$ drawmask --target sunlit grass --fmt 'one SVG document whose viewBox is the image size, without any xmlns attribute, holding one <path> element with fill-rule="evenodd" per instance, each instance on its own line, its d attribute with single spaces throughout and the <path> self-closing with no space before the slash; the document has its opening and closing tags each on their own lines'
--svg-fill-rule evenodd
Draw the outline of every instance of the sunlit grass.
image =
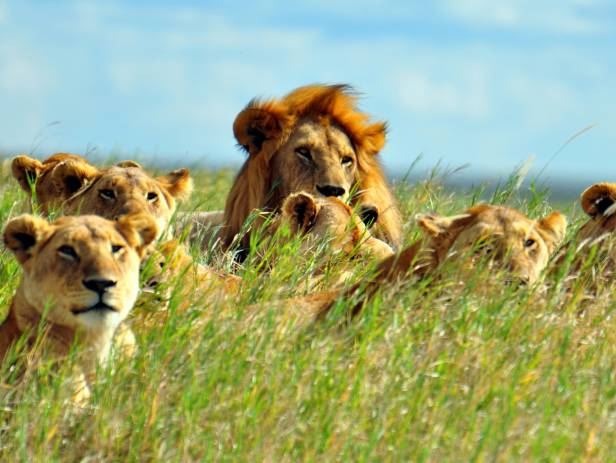
<svg viewBox="0 0 616 463">
<path fill-rule="evenodd" d="M 207 294 L 196 292 L 187 296 L 179 287 L 171 301 L 169 319 L 155 329 L 139 329 L 137 312 L 133 320 L 140 350 L 132 360 L 115 355 L 110 366 L 100 372 L 89 409 L 77 414 L 65 405 L 71 393 L 65 382 L 71 366 L 44 368 L 19 383 L 2 377 L 0 400 L 0 461 L 8 461 L 364 461 L 506 461 L 513 460 L 610 461 L 616 459 L 613 436 L 616 426 L 616 339 L 614 286 L 608 281 L 598 282 L 596 299 L 584 302 L 572 296 L 564 274 L 556 272 L 547 277 L 548 289 L 516 289 L 485 268 L 471 274 L 449 262 L 434 281 L 383 287 L 353 322 L 343 324 L 345 301 L 339 303 L 332 317 L 314 326 L 305 326 L 275 303 L 282 297 L 306 293 L 305 281 L 322 256 L 297 257 L 298 241 L 280 239 L 271 255 L 259 248 L 237 272 L 246 279 L 232 303 L 207 304 Z M 399 184 L 395 187 L 405 219 L 407 244 L 419 236 L 412 217 L 419 212 L 457 213 L 481 199 L 478 191 L 452 193 L 443 189 L 437 178 L 411 186 Z M 183 211 L 222 209 L 232 172 L 195 172 L 196 192 Z M 521 196 L 514 178 L 487 199 L 518 207 L 536 219 L 552 209 L 544 190 Z M 7 175 L 0 180 L 0 216 L 2 222 L 26 209 L 24 195 Z M 7 308 L 18 281 L 19 269 L 9 252 L 0 253 L 0 311 Z M 192 250 L 202 261 L 226 266 L 227 260 Z M 574 214 L 569 234 L 573 235 L 581 217 Z M 194 303 L 188 311 L 180 308 L 187 298 Z M 255 271 L 265 258 L 267 272 Z"/>
</svg>

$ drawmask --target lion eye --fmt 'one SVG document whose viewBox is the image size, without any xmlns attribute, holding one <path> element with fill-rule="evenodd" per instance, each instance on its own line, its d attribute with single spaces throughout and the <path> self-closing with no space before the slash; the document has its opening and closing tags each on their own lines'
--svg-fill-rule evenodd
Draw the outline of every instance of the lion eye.
<svg viewBox="0 0 616 463">
<path fill-rule="evenodd" d="M 526 241 L 524 243 L 524 247 L 528 248 L 533 246 L 536 242 L 534 239 L 526 239 Z"/>
<path fill-rule="evenodd" d="M 65 245 L 58 247 L 58 254 L 63 258 L 72 261 L 76 261 L 78 258 L 77 254 L 74 248 L 70 246 L 66 245 Z"/>
<path fill-rule="evenodd" d="M 155 192 L 149 192 L 147 195 L 147 200 L 151 202 L 153 202 L 157 200 L 158 198 L 158 194 Z"/>
<path fill-rule="evenodd" d="M 350 156 L 346 156 L 342 158 L 341 163 L 344 166 L 351 166 L 353 163 L 353 158 L 349 157 Z"/>
<path fill-rule="evenodd" d="M 124 247 L 120 245 L 112 245 L 111 249 L 113 254 L 117 254 L 118 253 L 124 249 Z"/>
<path fill-rule="evenodd" d="M 312 157 L 309 149 L 305 147 L 300 147 L 295 150 L 295 153 L 304 161 L 310 163 L 312 162 Z"/>
<path fill-rule="evenodd" d="M 114 200 L 115 198 L 115 194 L 113 190 L 107 189 L 102 189 L 99 191 L 99 195 L 102 199 L 107 200 Z"/>
</svg>

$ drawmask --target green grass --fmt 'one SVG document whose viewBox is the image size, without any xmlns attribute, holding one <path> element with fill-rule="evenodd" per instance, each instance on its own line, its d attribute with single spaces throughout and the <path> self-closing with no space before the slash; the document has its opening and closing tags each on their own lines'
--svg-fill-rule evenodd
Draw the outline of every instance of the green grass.
<svg viewBox="0 0 616 463">
<path fill-rule="evenodd" d="M 384 287 L 357 318 L 345 326 L 335 316 L 313 327 L 300 326 L 274 302 L 283 296 L 305 293 L 304 279 L 320 256 L 299 260 L 294 254 L 297 242 L 277 247 L 272 272 L 255 273 L 256 258 L 238 273 L 247 279 L 232 310 L 204 303 L 205 294 L 194 294 L 192 310 L 175 314 L 173 301 L 169 321 L 154 330 L 138 330 L 139 352 L 132 360 L 115 356 L 108 369 L 100 372 L 90 409 L 77 414 L 64 404 L 70 394 L 65 381 L 71 365 L 46 368 L 18 383 L 3 376 L 0 395 L 0 461 L 511 461 L 612 461 L 616 459 L 616 327 L 613 285 L 602 283 L 595 301 L 582 313 L 563 282 L 564 274 L 548 278 L 548 290 L 514 289 L 484 269 L 469 275 L 451 262 L 436 281 Z M 395 185 L 405 219 L 406 241 L 410 243 L 419 235 L 412 219 L 417 212 L 457 213 L 479 200 L 479 191 L 448 193 L 436 179 L 414 185 Z M 222 208 L 233 173 L 195 171 L 196 193 L 184 210 Z M 533 218 L 552 210 L 544 191 L 522 196 L 512 180 L 487 199 L 521 208 Z M 24 197 L 6 173 L 0 180 L 0 218 L 3 224 L 25 207 Z M 18 282 L 19 270 L 10 253 L 0 253 L 0 310 L 6 309 Z M 568 234 L 573 235 L 581 218 L 573 205 L 565 205 L 573 223 Z M 217 260 L 201 254 L 202 261 Z"/>
</svg>

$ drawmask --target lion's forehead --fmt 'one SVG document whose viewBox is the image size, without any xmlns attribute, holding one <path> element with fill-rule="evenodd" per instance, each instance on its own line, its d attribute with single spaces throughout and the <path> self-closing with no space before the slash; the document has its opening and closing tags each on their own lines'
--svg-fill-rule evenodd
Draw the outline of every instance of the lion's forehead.
<svg viewBox="0 0 616 463">
<path fill-rule="evenodd" d="M 124 242 L 124 237 L 112 225 L 105 222 L 104 219 L 95 216 L 91 216 L 90 220 L 71 223 L 66 224 L 59 227 L 55 230 L 51 241 L 56 242 L 58 241 L 76 243 L 82 243 L 86 245 L 97 245 L 103 242 L 117 241 Z M 65 217 L 68 219 L 73 217 Z"/>
<path fill-rule="evenodd" d="M 289 139 L 295 143 L 304 143 L 311 146 L 324 149 L 328 148 L 340 151 L 345 151 L 352 150 L 352 145 L 349 137 L 343 130 L 336 125 L 332 124 L 327 124 L 311 119 L 305 119 L 296 126 Z"/>
<path fill-rule="evenodd" d="M 99 185 L 118 189 L 125 189 L 129 191 L 159 189 L 159 184 L 153 179 L 148 176 L 142 171 L 136 168 L 130 168 L 122 169 L 116 168 L 104 174 L 99 181 Z"/>
</svg>

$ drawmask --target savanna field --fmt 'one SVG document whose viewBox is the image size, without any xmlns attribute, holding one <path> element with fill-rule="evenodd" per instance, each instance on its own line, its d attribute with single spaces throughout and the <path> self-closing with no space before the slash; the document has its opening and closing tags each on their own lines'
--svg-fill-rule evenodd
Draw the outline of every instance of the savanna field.
<svg viewBox="0 0 616 463">
<path fill-rule="evenodd" d="M 276 302 L 284 298 L 308 294 L 307 279 L 316 268 L 328 267 L 321 289 L 337 276 L 341 256 L 333 256 L 324 241 L 308 255 L 298 255 L 299 240 L 281 236 L 275 246 L 262 247 L 255 238 L 250 255 L 236 273 L 245 279 L 232 304 L 207 302 L 207 293 L 193 292 L 189 311 L 175 310 L 186 297 L 172 294 L 177 282 L 171 281 L 170 317 L 156 328 L 134 326 L 140 348 L 132 360 L 116 354 L 108 367 L 99 371 L 90 406 L 78 413 L 66 406 L 71 394 L 65 384 L 71 365 L 48 365 L 16 382 L 9 364 L 0 369 L 0 461 L 530 461 L 612 461 L 616 459 L 616 334 L 614 285 L 601 283 L 591 301 L 584 299 L 583 279 L 569 279 L 566 267 L 549 272 L 541 286 L 521 287 L 505 284 L 505 277 L 484 266 L 471 271 L 448 261 L 438 278 L 384 285 L 358 316 L 349 322 L 344 310 L 356 302 L 341 300 L 328 318 L 311 326 L 302 325 Z M 410 244 L 420 236 L 413 219 L 417 212 L 459 213 L 482 200 L 517 207 L 534 219 L 554 210 L 548 190 L 520 187 L 516 175 L 493 191 L 479 188 L 453 192 L 437 176 L 417 183 L 397 182 L 393 185 L 405 220 L 405 243 Z M 235 172 L 191 170 L 196 185 L 191 200 L 180 205 L 182 211 L 222 209 Z M 0 178 L 0 223 L 28 209 L 26 199 L 5 165 Z M 0 316 L 4 316 L 19 281 L 20 270 L 10 252 L 0 252 Z M 233 259 L 192 248 L 195 259 L 222 269 L 233 269 Z M 585 218 L 576 203 L 557 204 L 570 220 L 568 237 L 572 237 Z M 351 280 L 362 278 L 375 267 L 361 264 Z M 156 311 L 155 302 L 133 309 Z"/>
</svg>

